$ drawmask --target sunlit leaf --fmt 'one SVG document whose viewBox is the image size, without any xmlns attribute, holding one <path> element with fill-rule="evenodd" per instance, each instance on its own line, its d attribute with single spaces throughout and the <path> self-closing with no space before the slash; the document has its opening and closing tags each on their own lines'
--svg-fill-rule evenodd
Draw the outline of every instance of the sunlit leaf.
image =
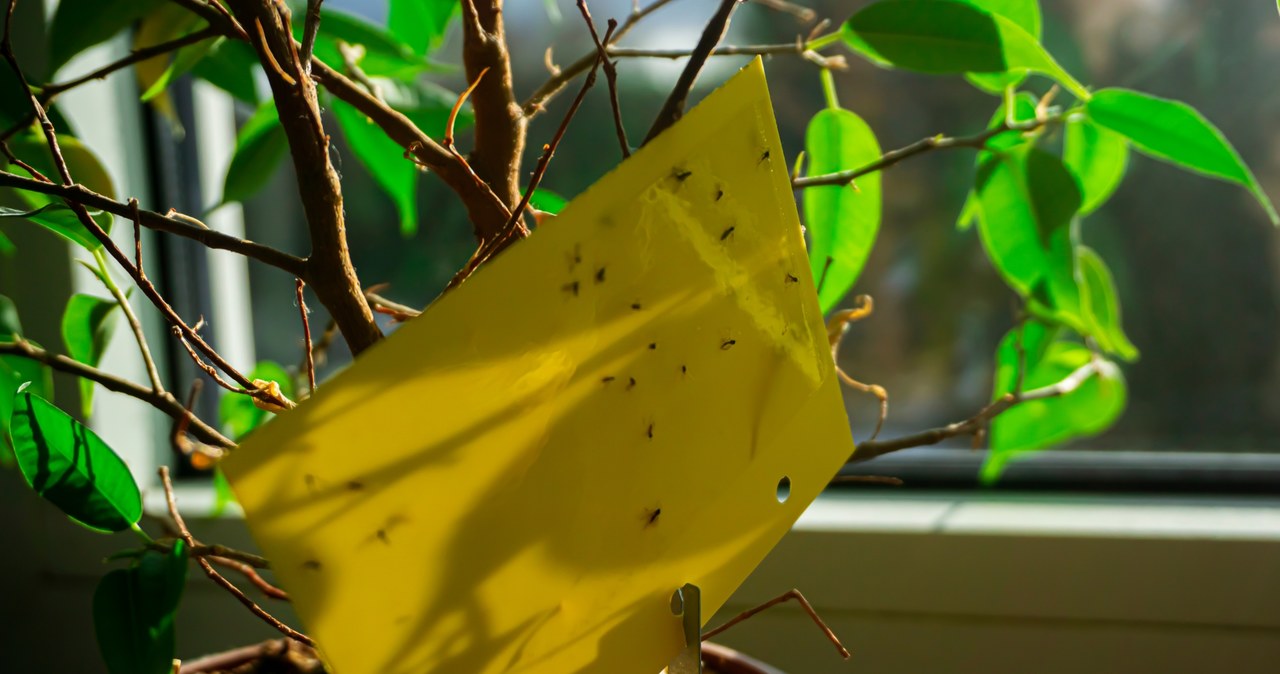
<svg viewBox="0 0 1280 674">
<path fill-rule="evenodd" d="M 255 85 L 255 76 L 260 67 L 256 53 L 248 44 L 235 40 L 220 39 L 214 42 L 209 53 L 192 66 L 191 72 L 194 76 L 204 80 L 228 93 L 239 100 L 256 106 L 259 102 L 260 98 Z"/>
<path fill-rule="evenodd" d="M 1084 246 L 1079 246 L 1077 250 L 1081 295 L 1085 317 L 1090 326 L 1090 334 L 1103 350 L 1127 361 L 1136 360 L 1139 355 L 1138 349 L 1131 342 L 1123 330 L 1118 296 L 1110 270 L 1096 252 Z"/>
<path fill-rule="evenodd" d="M 197 30 L 204 22 L 198 15 L 177 4 L 169 3 L 147 14 L 134 32 L 133 46 L 135 50 L 160 44 L 176 39 Z M 139 62 L 134 67 L 142 93 L 141 100 L 152 102 L 153 106 L 172 123 L 177 124 L 177 117 L 171 101 L 165 92 L 171 80 L 176 74 L 172 66 L 177 63 L 178 55 L 168 53 Z M 198 48 L 207 51 L 207 44 Z M 191 52 L 189 47 L 181 51 Z"/>
<path fill-rule="evenodd" d="M 106 300 L 86 294 L 74 294 L 68 302 L 62 320 L 62 335 L 69 357 L 92 367 L 97 366 L 113 334 L 119 318 L 119 305 L 113 300 Z M 79 378 L 83 417 L 88 418 L 92 409 L 92 398 L 95 384 L 90 380 Z"/>
<path fill-rule="evenodd" d="M 227 392 L 223 394 L 219 406 L 219 420 L 225 432 L 238 441 L 270 418 L 271 414 L 254 405 L 253 399 L 246 395 Z M 257 364 L 247 376 L 250 381 L 259 379 L 278 383 L 282 394 L 288 398 L 294 398 L 293 379 L 284 367 L 271 361 L 262 361 Z"/>
<path fill-rule="evenodd" d="M 803 197 L 805 224 L 811 240 L 809 251 L 811 268 L 818 291 L 821 309 L 825 314 L 842 300 L 858 279 L 875 241 L 881 218 L 881 174 L 876 172 L 857 178 L 857 188 L 849 186 L 821 186 L 805 188 Z M 819 111 L 810 122 L 806 134 L 806 151 L 809 175 L 819 175 L 857 168 L 881 157 L 880 147 L 870 127 L 854 113 L 837 107 Z"/>
<path fill-rule="evenodd" d="M 141 516 L 142 506 L 139 491 L 126 465 L 115 452 L 90 430 L 45 400 L 26 391 L 14 397 L 10 428 L 10 434 L 20 469 L 27 481 L 37 493 L 56 505 L 74 520 L 92 529 L 103 531 L 121 531 L 134 525 Z"/>
<path fill-rule="evenodd" d="M 326 63 L 339 68 L 345 63 L 338 46 L 339 42 L 362 47 L 365 53 L 357 65 L 369 76 L 391 78 L 409 82 L 417 75 L 429 69 L 430 65 L 422 56 L 385 30 L 357 16 L 341 11 L 322 10 L 320 30 L 315 43 L 314 55 Z M 301 40 L 304 22 L 300 20 L 293 22 L 295 38 Z"/>
<path fill-rule="evenodd" d="M 244 201 L 266 186 L 288 150 L 288 142 L 272 99 L 263 102 L 237 133 L 236 144 L 224 181 L 221 203 Z"/>
<path fill-rule="evenodd" d="M 49 72 L 55 72 L 73 57 L 86 49 L 110 39 L 140 19 L 167 4 L 167 0 L 60 0 L 57 5 L 48 34 L 58 38 L 49 40 Z"/>
<path fill-rule="evenodd" d="M 542 188 L 537 188 L 530 200 L 530 205 L 535 209 L 556 215 L 567 205 L 568 201 L 558 194 Z"/>
<path fill-rule="evenodd" d="M 1074 439 L 1097 434 L 1111 426 L 1123 411 L 1127 397 L 1125 381 L 1118 368 L 1104 361 L 1099 373 L 1092 375 L 1073 391 L 1061 396 L 1023 402 L 1002 413 L 991 423 L 990 449 L 981 471 L 982 482 L 989 484 L 997 479 L 1009 461 L 1017 456 Z M 1087 347 L 1075 343 L 1059 341 L 1050 344 L 1043 357 L 1026 371 L 1023 391 L 1054 385 L 1090 362 L 1094 355 Z M 997 399 L 1014 389 L 1016 368 L 1008 364 L 1016 362 L 1015 333 L 1011 332 L 1003 340 L 997 353 L 998 368 L 995 395 Z"/>
<path fill-rule="evenodd" d="M 460 0 L 388 0 L 388 27 L 392 35 L 409 47 L 418 55 L 424 55 L 433 51 L 439 46 L 447 32 L 451 20 L 459 14 Z"/>
<path fill-rule="evenodd" d="M 400 217 L 399 227 L 405 237 L 413 236 L 417 229 L 416 185 L 419 171 L 414 163 L 403 156 L 404 150 L 364 114 L 342 101 L 334 100 L 332 109 L 347 142 L 360 162 L 392 201 Z"/>
<path fill-rule="evenodd" d="M 957 221 L 957 228 L 962 231 L 968 230 L 981 216 L 981 207 L 972 189 L 967 197 Z M 1013 121 L 1024 121 L 1035 118 L 1036 99 L 1030 93 L 1022 92 L 1015 97 Z M 1009 149 L 1028 142 L 1019 132 L 1006 132 L 993 137 L 986 143 L 986 147 L 995 150 Z M 992 129 L 1006 122 L 1005 105 L 1002 101 L 992 116 L 987 128 Z M 992 153 L 985 151 L 978 151 L 974 166 L 979 168 L 990 159 Z"/>
<path fill-rule="evenodd" d="M 210 516 L 216 518 L 221 516 L 229 506 L 236 503 L 235 495 L 221 469 L 215 467 L 213 473 L 212 482 L 214 490 L 214 504 Z"/>
<path fill-rule="evenodd" d="M 874 62 L 932 74 L 993 73 L 1026 70 L 1037 72 L 1053 78 L 1079 98 L 1087 99 L 1090 93 L 1055 62 L 1032 35 L 1007 18 L 984 11 L 970 4 L 951 0 L 896 0 L 872 4 L 853 15 L 843 26 L 842 37 L 851 48 Z"/>
<path fill-rule="evenodd" d="M 1038 0 L 960 0 L 992 14 L 999 15 L 1009 20 L 1037 40 L 1041 38 L 1042 26 L 1042 19 Z M 1013 71 L 1006 73 L 966 73 L 966 79 L 979 88 L 990 93 L 999 94 L 1008 86 L 1020 83 L 1026 76 L 1026 71 Z"/>
<path fill-rule="evenodd" d="M 1083 194 L 1083 201 L 1080 211 L 1082 216 L 1092 212 L 1106 201 L 1120 184 L 1126 169 L 1128 154 L 1128 144 L 1123 136 L 1098 125 L 1086 118 L 1080 118 L 1067 121 L 1064 143 L 1063 160 L 1078 178 Z"/>
<path fill-rule="evenodd" d="M 94 594 L 93 611 L 96 637 L 103 660 L 110 674 L 171 674 L 175 652 L 175 615 L 185 586 L 188 567 L 188 551 L 183 541 L 179 540 L 168 554 L 152 551 L 145 552 L 135 566 L 111 571 L 102 578 Z"/>
<path fill-rule="evenodd" d="M 1273 224 L 1280 225 L 1280 216 L 1248 167 L 1222 133 L 1195 109 L 1183 103 L 1124 89 L 1102 89 L 1086 105 L 1087 114 L 1097 123 L 1128 138 L 1139 151 L 1198 173 L 1239 184 L 1247 188 L 1261 204 Z"/>
</svg>

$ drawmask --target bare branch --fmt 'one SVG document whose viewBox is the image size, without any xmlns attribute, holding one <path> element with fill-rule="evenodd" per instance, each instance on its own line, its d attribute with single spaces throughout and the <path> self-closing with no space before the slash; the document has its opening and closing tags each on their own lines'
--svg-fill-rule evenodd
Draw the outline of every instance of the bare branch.
<svg viewBox="0 0 1280 674">
<path fill-rule="evenodd" d="M 25 341 L 0 342 L 0 354 L 17 356 L 40 362 L 52 368 L 96 383 L 111 391 L 131 396 L 148 404 L 176 420 L 187 416 L 187 411 L 179 401 L 166 391 L 155 391 L 59 354 L 54 354 Z M 190 423 L 192 434 L 202 441 L 221 448 L 232 449 L 236 444 L 198 418 L 192 417 Z"/>
<path fill-rule="evenodd" d="M 835 646 L 841 656 L 845 659 L 850 658 L 850 652 L 846 649 L 832 630 L 828 627 L 805 597 L 796 589 L 792 589 L 758 606 L 743 612 L 720 626 L 702 634 L 701 639 L 705 641 L 717 635 L 767 609 L 790 600 L 794 600 L 798 602 L 809 616 Z"/>
<path fill-rule="evenodd" d="M 306 370 L 308 378 L 308 396 L 314 395 L 316 387 L 315 364 L 312 356 L 313 348 L 307 307 L 305 302 L 304 293 L 305 283 L 300 279 L 296 279 L 296 298 L 299 308 L 304 338 Z"/>
<path fill-rule="evenodd" d="M 945 426 L 890 440 L 865 442 L 858 446 L 846 464 L 860 463 L 896 451 L 913 447 L 932 445 L 952 437 L 973 434 L 984 431 L 990 421 L 1008 409 L 1024 402 L 1059 397 L 1075 391 L 1091 377 L 1098 374 L 1105 375 L 1115 370 L 1115 365 L 1105 360 L 1095 359 L 1079 368 L 1055 384 L 1027 391 L 1019 395 L 1009 393 L 986 406 L 971 418 Z"/>
<path fill-rule="evenodd" d="M 321 6 L 324 0 L 308 0 L 304 26 L 304 33 L 299 56 L 305 73 L 309 75 L 311 68 L 311 62 L 315 41 L 319 31 L 321 16 Z"/>
<path fill-rule="evenodd" d="M 656 117 L 642 144 L 646 144 L 681 118 L 689 95 L 696 79 L 711 52 L 727 32 L 730 19 L 740 0 L 721 0 L 720 6 L 708 23 L 694 51 L 663 106 Z"/>
<path fill-rule="evenodd" d="M 578 0 L 578 6 L 586 22 L 593 40 L 596 45 L 600 63 L 605 70 L 610 96 L 610 100 L 613 113 L 615 128 L 623 158 L 628 158 L 631 154 L 628 140 L 621 116 L 620 105 L 617 88 L 617 77 L 616 66 L 609 58 L 606 45 L 598 35 L 585 0 Z M 617 22 L 613 19 L 609 19 L 607 24 L 610 35 L 617 29 Z"/>
<path fill-rule="evenodd" d="M 314 642 L 307 636 L 287 626 L 255 603 L 233 584 L 215 570 L 206 557 L 196 557 L 196 561 L 208 577 L 230 593 L 255 615 L 285 635 L 309 646 L 314 646 Z M 170 515 L 180 531 L 182 537 L 190 548 L 196 548 L 195 541 L 178 511 L 167 465 L 158 470 L 161 479 Z"/>
<path fill-rule="evenodd" d="M 467 80 L 478 84 L 472 97 L 475 142 L 469 163 L 477 175 L 490 186 L 505 205 L 516 204 L 520 198 L 520 167 L 525 144 L 527 120 L 515 98 L 510 58 L 506 43 L 502 0 L 464 0 L 462 4 L 463 56 Z M 499 231 L 485 230 L 475 232 L 483 240 L 492 239 Z M 485 71 L 489 73 L 481 80 L 481 73 Z"/>
</svg>

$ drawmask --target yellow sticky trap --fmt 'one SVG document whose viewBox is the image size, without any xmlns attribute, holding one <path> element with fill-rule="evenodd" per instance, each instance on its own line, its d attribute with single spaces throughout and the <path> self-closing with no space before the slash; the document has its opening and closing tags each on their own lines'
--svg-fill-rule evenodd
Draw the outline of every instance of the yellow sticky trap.
<svg viewBox="0 0 1280 674">
<path fill-rule="evenodd" d="M 591 672 L 657 674 L 682 647 L 681 620 L 671 612 L 671 594 L 686 582 L 700 586 L 704 619 L 709 618 L 783 535 L 853 450 L 763 75 L 756 61 L 523 242 L 518 243 L 319 390 L 316 396 L 262 428 L 223 464 L 255 535 L 331 669 L 338 674 Z"/>
</svg>

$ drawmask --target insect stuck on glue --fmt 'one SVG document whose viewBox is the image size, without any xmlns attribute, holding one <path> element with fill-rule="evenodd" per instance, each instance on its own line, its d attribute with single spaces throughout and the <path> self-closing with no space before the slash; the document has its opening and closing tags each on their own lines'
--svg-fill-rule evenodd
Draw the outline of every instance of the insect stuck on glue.
<svg viewBox="0 0 1280 674">
<path fill-rule="evenodd" d="M 659 507 L 650 510 L 646 510 L 646 520 L 645 529 L 656 524 L 659 518 L 662 513 L 662 509 Z"/>
</svg>

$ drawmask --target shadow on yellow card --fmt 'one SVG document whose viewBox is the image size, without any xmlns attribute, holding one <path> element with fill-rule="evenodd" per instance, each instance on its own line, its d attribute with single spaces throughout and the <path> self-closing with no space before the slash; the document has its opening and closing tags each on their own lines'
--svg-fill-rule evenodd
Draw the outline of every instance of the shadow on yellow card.
<svg viewBox="0 0 1280 674">
<path fill-rule="evenodd" d="M 261 428 L 222 464 L 254 534 L 331 669 L 338 674 L 466 674 L 595 672 L 657 674 L 682 646 L 680 618 L 671 614 L 670 595 L 686 582 L 700 586 L 704 620 L 710 617 L 791 526 L 853 450 L 763 74 L 758 59 L 548 222 L 369 352 L 310 399 Z"/>
</svg>

